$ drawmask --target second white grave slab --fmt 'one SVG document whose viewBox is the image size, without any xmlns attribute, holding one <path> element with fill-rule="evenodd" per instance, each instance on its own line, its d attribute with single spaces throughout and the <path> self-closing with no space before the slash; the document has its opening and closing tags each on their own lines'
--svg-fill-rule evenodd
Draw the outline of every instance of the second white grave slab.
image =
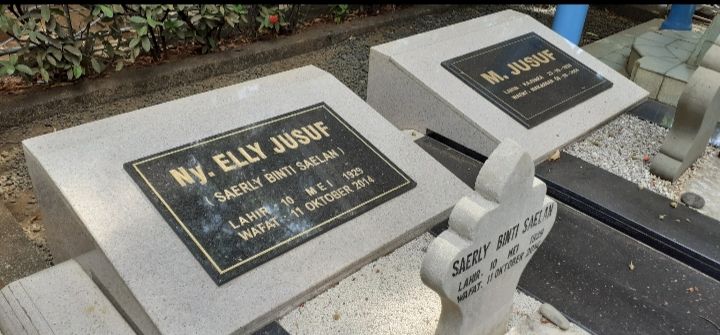
<svg viewBox="0 0 720 335">
<path fill-rule="evenodd" d="M 503 138 L 513 139 L 529 152 L 535 163 L 539 163 L 558 149 L 580 137 L 647 98 L 648 92 L 531 17 L 511 10 L 507 10 L 376 46 L 371 47 L 367 96 L 368 103 L 400 129 L 413 129 L 423 132 L 430 130 L 461 144 L 487 157 Z"/>
</svg>

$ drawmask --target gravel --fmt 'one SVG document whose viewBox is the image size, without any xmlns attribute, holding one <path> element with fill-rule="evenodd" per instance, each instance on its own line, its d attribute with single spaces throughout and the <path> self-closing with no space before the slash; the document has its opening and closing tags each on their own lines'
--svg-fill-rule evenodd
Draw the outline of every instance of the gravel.
<svg viewBox="0 0 720 335">
<path fill-rule="evenodd" d="M 709 158 L 717 154 L 718 149 L 708 146 L 704 155 L 694 164 L 674 183 L 662 179 L 650 173 L 649 166 L 652 159 L 657 153 L 666 135 L 668 130 L 653 123 L 638 118 L 632 115 L 624 114 L 602 127 L 591 133 L 585 138 L 566 147 L 563 151 L 570 154 L 634 183 L 638 184 L 638 188 L 646 188 L 672 200 L 679 201 L 680 195 L 686 183 L 693 175 L 696 169 L 707 163 Z"/>
<path fill-rule="evenodd" d="M 441 310 L 441 303 L 438 295 L 422 283 L 420 276 L 420 267 L 427 248 L 434 238 L 431 234 L 427 233 L 390 253 L 365 266 L 315 298 L 306 302 L 279 320 L 280 325 L 291 334 L 394 334 L 434 334 Z M 538 311 L 542 303 L 516 290 L 514 297 L 511 317 L 508 323 L 508 330 L 525 326 L 529 323 L 538 329 L 558 329 L 551 325 L 542 323 L 542 318 Z M 569 334 L 588 334 L 580 328 L 571 323 Z"/>
</svg>

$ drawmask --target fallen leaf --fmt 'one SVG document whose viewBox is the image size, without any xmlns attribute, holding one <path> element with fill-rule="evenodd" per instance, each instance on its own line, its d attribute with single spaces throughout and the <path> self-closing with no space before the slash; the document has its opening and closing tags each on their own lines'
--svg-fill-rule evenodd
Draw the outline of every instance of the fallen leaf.
<svg viewBox="0 0 720 335">
<path fill-rule="evenodd" d="M 560 151 L 558 150 L 556 150 L 549 158 L 550 161 L 554 161 L 560 158 Z"/>
</svg>

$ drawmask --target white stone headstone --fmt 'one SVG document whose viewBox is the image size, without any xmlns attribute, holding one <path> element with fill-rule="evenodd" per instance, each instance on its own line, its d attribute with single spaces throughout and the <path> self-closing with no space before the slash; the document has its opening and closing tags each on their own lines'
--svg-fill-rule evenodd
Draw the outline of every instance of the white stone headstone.
<svg viewBox="0 0 720 335">
<path fill-rule="evenodd" d="M 520 144 L 537 164 L 559 149 L 646 99 L 648 92 L 531 17 L 511 10 L 500 12 L 372 47 L 370 51 L 367 102 L 400 129 L 414 129 L 424 133 L 430 130 L 488 157 L 501 139 L 509 138 Z"/>
<path fill-rule="evenodd" d="M 487 335 L 504 334 L 511 311 L 513 296 L 524 268 L 552 228 L 557 214 L 557 203 L 546 195 L 546 185 L 534 176 L 534 165 L 528 153 L 511 140 L 505 140 L 494 151 L 481 170 L 476 181 L 476 194 L 460 200 L 450 214 L 449 229 L 438 236 L 430 245 L 421 267 L 421 277 L 423 282 L 439 294 L 442 302 L 442 310 L 436 334 L 440 335 L 469 334 Z"/>
<path fill-rule="evenodd" d="M 144 334 L 226 334 L 249 333 L 274 320 L 372 260 L 391 251 L 446 219 L 453 205 L 472 190 L 330 74 L 311 65 L 74 127 L 23 141 L 28 167 L 47 225 L 48 241 L 58 262 L 73 257 L 105 289 L 132 324 Z"/>
</svg>

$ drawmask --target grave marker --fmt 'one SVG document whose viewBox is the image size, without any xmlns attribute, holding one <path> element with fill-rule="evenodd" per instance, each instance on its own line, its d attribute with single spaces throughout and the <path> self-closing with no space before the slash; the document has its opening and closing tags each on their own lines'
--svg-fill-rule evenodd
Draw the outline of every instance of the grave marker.
<svg viewBox="0 0 720 335">
<path fill-rule="evenodd" d="M 488 156 L 503 138 L 513 139 L 528 151 L 535 163 L 539 163 L 555 151 L 644 100 L 648 93 L 623 76 L 527 15 L 507 10 L 380 45 L 371 48 L 367 102 L 399 128 L 435 132 L 482 154 Z"/>
<path fill-rule="evenodd" d="M 421 267 L 421 277 L 423 282 L 439 294 L 442 302 L 442 310 L 436 334 L 480 334 L 485 335 L 505 333 L 512 306 L 514 292 L 524 269 L 553 226 L 557 212 L 557 203 L 547 196 L 545 183 L 534 177 L 534 165 L 528 153 L 511 140 L 506 140 L 499 145 L 481 169 L 476 182 L 476 193 L 459 201 L 450 214 L 449 229 L 438 236 L 430 245 Z"/>
<path fill-rule="evenodd" d="M 144 334 L 200 333 L 205 334 L 252 333 L 372 260 L 387 253 L 446 219 L 454 203 L 473 191 L 331 75 L 315 67 L 308 66 L 74 127 L 23 141 L 28 168 L 45 217 L 48 241 L 57 262 L 73 257 L 115 303 L 131 325 Z"/>
</svg>

